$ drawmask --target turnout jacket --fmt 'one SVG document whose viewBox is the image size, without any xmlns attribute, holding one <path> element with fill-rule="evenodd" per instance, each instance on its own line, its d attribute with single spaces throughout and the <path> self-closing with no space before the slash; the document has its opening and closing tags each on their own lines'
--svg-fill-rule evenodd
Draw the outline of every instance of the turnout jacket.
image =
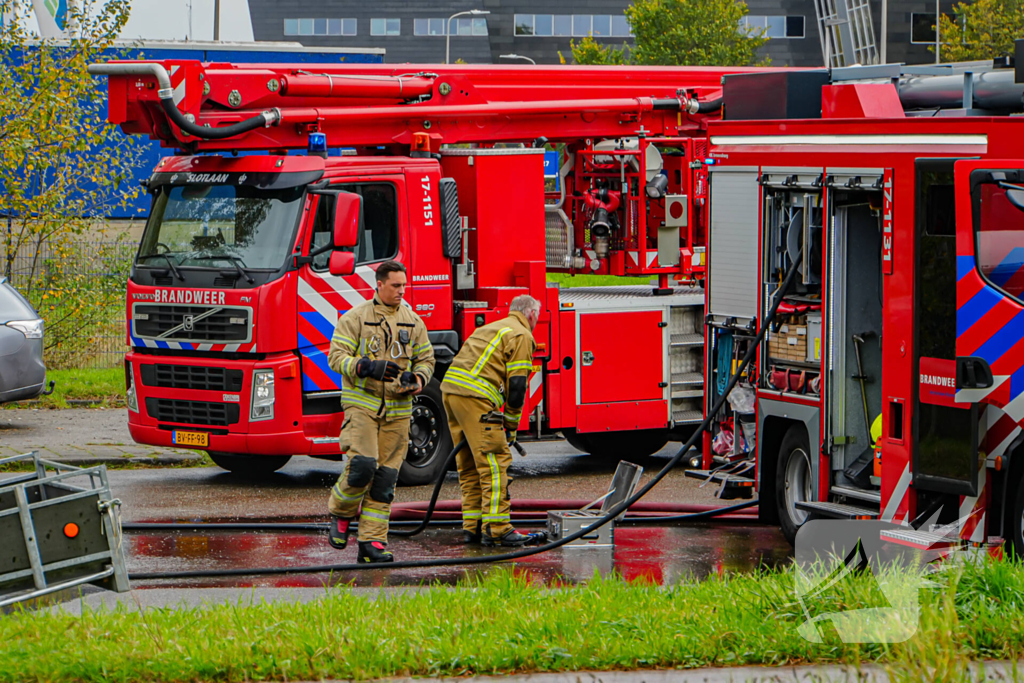
<svg viewBox="0 0 1024 683">
<path fill-rule="evenodd" d="M 375 293 L 374 298 L 352 308 L 339 318 L 330 345 L 328 360 L 329 367 L 343 376 L 342 408 L 358 407 L 383 416 L 386 421 L 409 418 L 412 412 L 412 396 L 408 393 L 401 393 L 399 378 L 386 383 L 370 378 L 361 378 L 356 375 L 356 364 L 363 356 L 373 360 L 392 360 L 404 371 L 409 370 L 420 377 L 425 388 L 432 376 L 435 364 L 434 354 L 425 325 L 421 318 L 408 307 L 401 305 L 393 307 L 383 304 Z"/>
<path fill-rule="evenodd" d="M 441 390 L 449 394 L 487 398 L 499 411 L 504 404 L 505 423 L 512 428 L 519 424 L 523 406 L 513 408 L 505 403 L 511 378 L 519 375 L 528 377 L 533 367 L 533 360 L 536 344 L 525 316 L 517 311 L 512 311 L 508 317 L 477 328 L 465 342 L 445 375 Z"/>
</svg>

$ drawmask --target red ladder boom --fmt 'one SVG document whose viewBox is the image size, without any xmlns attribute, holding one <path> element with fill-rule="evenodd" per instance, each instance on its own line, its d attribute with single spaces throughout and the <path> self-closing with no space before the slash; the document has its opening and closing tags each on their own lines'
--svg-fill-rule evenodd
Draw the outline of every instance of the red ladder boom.
<svg viewBox="0 0 1024 683">
<path fill-rule="evenodd" d="M 188 61 L 116 62 L 89 67 L 92 74 L 109 76 L 109 120 L 130 134 L 147 134 L 167 147 L 198 151 L 286 149 L 306 149 L 310 132 L 325 133 L 329 147 L 409 146 L 415 133 L 427 133 L 435 150 L 442 144 L 524 142 L 543 136 L 552 142 L 634 136 L 691 136 L 705 129 L 707 117 L 717 118 L 722 75 L 754 70 L 740 67 L 473 66 L 413 65 L 242 65 Z"/>
</svg>

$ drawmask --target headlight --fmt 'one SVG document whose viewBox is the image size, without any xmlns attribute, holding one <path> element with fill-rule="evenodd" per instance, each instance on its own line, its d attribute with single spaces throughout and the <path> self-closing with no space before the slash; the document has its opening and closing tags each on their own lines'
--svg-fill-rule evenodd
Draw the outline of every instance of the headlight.
<svg viewBox="0 0 1024 683">
<path fill-rule="evenodd" d="M 128 409 L 133 412 L 138 412 L 138 404 L 136 391 L 134 386 L 133 375 L 133 367 L 131 361 L 125 361 L 126 400 Z"/>
<path fill-rule="evenodd" d="M 250 421 L 255 421 L 272 419 L 274 415 L 275 392 L 274 387 L 274 369 L 255 369 L 253 373 L 253 380 Z"/>
<path fill-rule="evenodd" d="M 34 320 L 23 320 L 6 322 L 7 326 L 19 330 L 27 339 L 42 339 L 44 324 L 42 319 Z"/>
</svg>

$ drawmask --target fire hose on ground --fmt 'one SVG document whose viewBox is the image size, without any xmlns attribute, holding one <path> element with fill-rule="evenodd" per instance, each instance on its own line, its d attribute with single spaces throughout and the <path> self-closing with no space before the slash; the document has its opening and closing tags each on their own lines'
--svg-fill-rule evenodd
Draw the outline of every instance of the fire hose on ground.
<svg viewBox="0 0 1024 683">
<path fill-rule="evenodd" d="M 131 580 L 179 579 L 266 575 L 305 574 L 389 569 L 407 569 L 484 564 L 516 560 L 551 551 L 591 533 L 613 520 L 640 500 L 664 479 L 678 464 L 718 413 L 753 359 L 777 313 L 784 294 L 789 289 L 804 255 L 800 251 L 774 295 L 774 300 L 758 331 L 756 338 L 749 346 L 732 378 L 699 427 L 667 463 L 647 483 L 592 524 L 560 539 L 541 545 L 493 555 L 425 560 L 397 561 L 385 564 L 369 563 L 359 564 L 353 563 L 212 570 L 160 571 L 128 574 Z M 712 518 L 754 506 L 758 503 L 757 499 L 736 505 L 693 513 L 659 518 L 645 517 L 644 522 L 663 521 L 693 521 Z M 427 526 L 436 506 L 436 499 L 446 474 L 446 469 L 441 472 L 434 489 L 427 513 L 414 529 L 406 531 L 405 537 L 420 533 Z M 449 456 L 449 464 L 463 444 L 461 441 Z M 124 529 L 139 529 L 142 525 L 125 525 Z M 321 529 L 321 525 L 302 525 L 309 528 Z M 182 528 L 195 528 L 200 525 L 185 524 Z M 259 528 L 268 530 L 269 526 L 260 524 Z M 152 525 L 145 525 L 150 529 L 157 528 Z M 214 525 L 202 525 L 204 529 Z"/>
</svg>

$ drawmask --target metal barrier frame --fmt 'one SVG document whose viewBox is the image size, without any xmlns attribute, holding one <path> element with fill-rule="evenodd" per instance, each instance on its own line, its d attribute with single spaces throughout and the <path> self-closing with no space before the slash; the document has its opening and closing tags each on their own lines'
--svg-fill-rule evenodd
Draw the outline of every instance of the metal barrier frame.
<svg viewBox="0 0 1024 683">
<path fill-rule="evenodd" d="M 111 496 L 105 465 L 81 468 L 41 458 L 35 450 L 29 453 L 0 459 L 0 466 L 31 461 L 36 471 L 0 480 L 0 494 L 13 492 L 17 506 L 0 511 L 0 518 L 13 515 L 19 516 L 31 568 L 0 574 L 0 585 L 32 576 L 35 590 L 0 597 L 0 607 L 39 597 L 83 584 L 96 582 L 112 577 L 114 589 L 119 593 L 131 590 L 121 542 L 121 530 L 116 508 L 121 502 Z M 41 508 L 93 496 L 100 498 L 97 512 L 101 517 L 101 532 L 108 540 L 108 550 L 48 564 L 42 564 L 32 512 Z M 49 583 L 47 573 L 108 559 L 109 563 L 103 571 L 56 583 Z M 88 488 L 71 484 L 67 480 L 88 476 L 90 484 Z M 48 497 L 45 486 L 61 489 L 69 493 L 58 497 Z M 27 489 L 39 487 L 40 500 L 30 504 Z"/>
</svg>

